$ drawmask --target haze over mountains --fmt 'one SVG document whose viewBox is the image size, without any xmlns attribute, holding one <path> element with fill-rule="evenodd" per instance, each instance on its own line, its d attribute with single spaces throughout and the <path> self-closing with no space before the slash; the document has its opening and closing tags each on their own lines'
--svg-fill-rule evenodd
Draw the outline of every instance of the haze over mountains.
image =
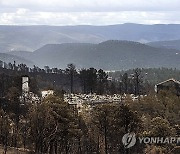
<svg viewBox="0 0 180 154">
<path fill-rule="evenodd" d="M 73 43 L 98 43 L 109 40 L 126 40 L 140 42 L 144 43 L 145 42 L 163 41 L 172 40 L 176 40 L 180 39 L 180 25 L 176 24 L 164 25 L 152 25 L 130 24 L 119 24 L 121 25 L 99 26 L 0 26 L 0 52 L 7 52 L 13 50 L 33 51 L 47 44 Z"/>
<path fill-rule="evenodd" d="M 81 68 L 86 67 L 90 67 L 101 68 L 107 70 L 117 70 L 134 68 L 139 67 L 156 67 L 180 68 L 180 53 L 178 41 L 180 39 L 180 25 L 151 25 L 129 24 L 121 24 L 123 25 L 101 26 L 0 26 L 0 51 L 6 53 L 8 52 L 4 61 L 8 62 L 10 55 L 10 59 L 19 58 L 17 61 L 25 63 L 31 66 L 35 64 L 42 68 L 46 65 L 53 67 L 65 68 L 68 63 L 74 63 L 76 66 Z M 176 39 L 177 41 L 171 41 Z M 35 51 L 33 52 L 27 52 L 29 51 Z M 142 42 L 147 44 L 142 44 Z M 127 40 L 129 41 L 122 41 Z"/>
<path fill-rule="evenodd" d="M 172 40 L 168 41 L 162 41 L 152 42 L 146 43 L 149 45 L 155 47 L 162 48 L 175 49 L 180 50 L 180 40 Z"/>
</svg>

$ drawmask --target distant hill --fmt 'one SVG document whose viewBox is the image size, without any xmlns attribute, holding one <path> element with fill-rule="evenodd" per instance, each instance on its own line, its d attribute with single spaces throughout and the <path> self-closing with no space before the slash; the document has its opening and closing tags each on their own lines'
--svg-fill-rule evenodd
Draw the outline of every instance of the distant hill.
<svg viewBox="0 0 180 154">
<path fill-rule="evenodd" d="M 31 60 L 27 60 L 22 57 L 21 57 L 14 55 L 4 53 L 0 53 L 0 60 L 4 62 L 9 63 L 9 62 L 14 63 L 15 60 L 16 64 L 18 64 L 22 63 L 26 64 L 31 67 L 34 65 L 32 61 Z"/>
<path fill-rule="evenodd" d="M 46 65 L 53 67 L 65 68 L 68 63 L 74 63 L 77 67 L 84 68 L 82 67 L 88 68 L 90 67 L 101 68 L 105 70 L 118 70 L 136 68 L 138 67 L 143 68 L 156 68 L 160 67 L 175 68 L 180 68 L 180 51 L 171 49 L 164 49 L 156 48 L 136 42 L 126 41 L 121 41 L 109 40 L 111 41 L 106 41 L 98 44 L 76 43 L 53 44 L 49 44 L 44 46 L 37 50 L 31 53 L 29 52 L 25 52 L 22 54 L 24 58 L 32 60 L 36 64 L 42 67 Z"/>
<path fill-rule="evenodd" d="M 32 52 L 28 51 L 11 51 L 6 54 L 8 54 L 20 57 L 24 59 L 27 59 L 25 58 L 29 59 L 31 58 L 27 58 L 32 56 Z"/>
<path fill-rule="evenodd" d="M 175 49 L 180 50 L 180 40 L 172 40 L 168 41 L 162 41 L 152 42 L 146 43 L 149 45 L 155 47 L 162 48 Z"/>
<path fill-rule="evenodd" d="M 150 25 L 132 24 L 124 24 L 104 26 L 89 26 L 83 25 L 85 26 L 4 26 L 0 25 L 0 52 L 5 52 L 17 50 L 33 51 L 47 44 L 75 43 L 99 43 L 103 41 L 112 40 L 126 40 L 140 42 L 146 42 L 159 41 L 172 40 L 176 40 L 180 39 L 180 25 L 176 24 L 164 25 Z"/>
</svg>

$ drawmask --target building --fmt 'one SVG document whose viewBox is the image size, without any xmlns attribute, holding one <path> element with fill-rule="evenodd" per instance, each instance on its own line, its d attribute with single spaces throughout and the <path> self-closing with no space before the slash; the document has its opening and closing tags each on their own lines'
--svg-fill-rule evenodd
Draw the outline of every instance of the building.
<svg viewBox="0 0 180 154">
<path fill-rule="evenodd" d="M 180 81 L 174 80 L 176 79 L 170 78 L 172 79 L 169 79 L 160 83 L 159 83 L 155 85 L 155 90 L 157 93 L 162 90 L 167 90 L 171 91 L 177 95 L 180 96 Z"/>
</svg>

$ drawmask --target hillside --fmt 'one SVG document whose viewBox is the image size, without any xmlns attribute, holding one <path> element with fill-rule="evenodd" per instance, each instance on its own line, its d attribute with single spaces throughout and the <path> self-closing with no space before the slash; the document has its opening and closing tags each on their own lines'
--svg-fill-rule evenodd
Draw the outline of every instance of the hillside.
<svg viewBox="0 0 180 154">
<path fill-rule="evenodd" d="M 172 40 L 168 41 L 162 41 L 152 42 L 146 43 L 149 45 L 155 47 L 162 48 L 175 49 L 180 50 L 180 40 Z"/>
<path fill-rule="evenodd" d="M 15 60 L 16 64 L 18 64 L 22 63 L 26 64 L 31 67 L 34 65 L 32 61 L 30 60 L 25 59 L 25 58 L 10 54 L 9 52 L 9 54 L 5 53 L 0 53 L 0 60 L 4 62 L 9 63 L 9 62 L 14 63 Z"/>
<path fill-rule="evenodd" d="M 112 40 L 127 40 L 141 42 L 163 41 L 166 40 L 175 40 L 180 39 L 180 25 L 152 25 L 130 24 L 118 24 L 120 25 L 98 26 L 86 26 L 88 25 L 81 26 L 4 26 L 0 25 L 0 52 L 5 52 L 17 50 L 28 51 L 33 51 L 47 44 L 75 43 L 99 43 L 103 41 Z"/>
<path fill-rule="evenodd" d="M 180 68 L 180 55 L 178 50 L 156 48 L 136 42 L 126 41 L 117 41 L 107 41 L 97 44 L 70 43 L 60 44 L 50 44 L 46 45 L 39 49 L 31 53 L 24 52 L 23 57 L 30 60 L 33 60 L 34 63 L 42 67 L 46 65 L 53 67 L 65 68 L 68 63 L 74 63 L 77 67 L 81 68 L 85 67 L 88 68 L 90 67 L 101 68 L 105 70 L 116 70 L 136 68 L 138 67 L 142 68 L 157 68 L 161 67 L 174 68 Z"/>
<path fill-rule="evenodd" d="M 24 59 L 26 59 L 27 57 L 31 57 L 32 53 L 33 52 L 27 51 L 11 51 L 6 54 L 17 56 L 20 57 Z M 29 59 L 31 58 L 28 58 Z"/>
</svg>

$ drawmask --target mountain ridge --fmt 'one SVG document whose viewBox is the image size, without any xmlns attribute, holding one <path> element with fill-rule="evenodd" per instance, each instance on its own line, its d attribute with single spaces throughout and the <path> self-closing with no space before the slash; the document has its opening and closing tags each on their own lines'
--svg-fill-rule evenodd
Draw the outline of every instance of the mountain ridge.
<svg viewBox="0 0 180 154">
<path fill-rule="evenodd" d="M 23 57 L 31 60 L 32 59 L 35 64 L 42 67 L 46 65 L 53 67 L 65 68 L 68 63 L 74 63 L 78 68 L 89 67 L 101 68 L 107 70 L 114 70 L 129 69 L 138 67 L 142 68 L 143 67 L 148 68 L 152 67 L 154 68 L 161 67 L 176 68 L 180 68 L 180 64 L 178 62 L 180 59 L 180 50 L 168 49 L 154 48 L 154 47 L 137 42 L 127 41 L 114 40 L 110 40 L 96 44 L 84 43 L 80 43 L 48 44 L 44 46 L 33 52 L 29 52 L 27 56 Z"/>
</svg>

